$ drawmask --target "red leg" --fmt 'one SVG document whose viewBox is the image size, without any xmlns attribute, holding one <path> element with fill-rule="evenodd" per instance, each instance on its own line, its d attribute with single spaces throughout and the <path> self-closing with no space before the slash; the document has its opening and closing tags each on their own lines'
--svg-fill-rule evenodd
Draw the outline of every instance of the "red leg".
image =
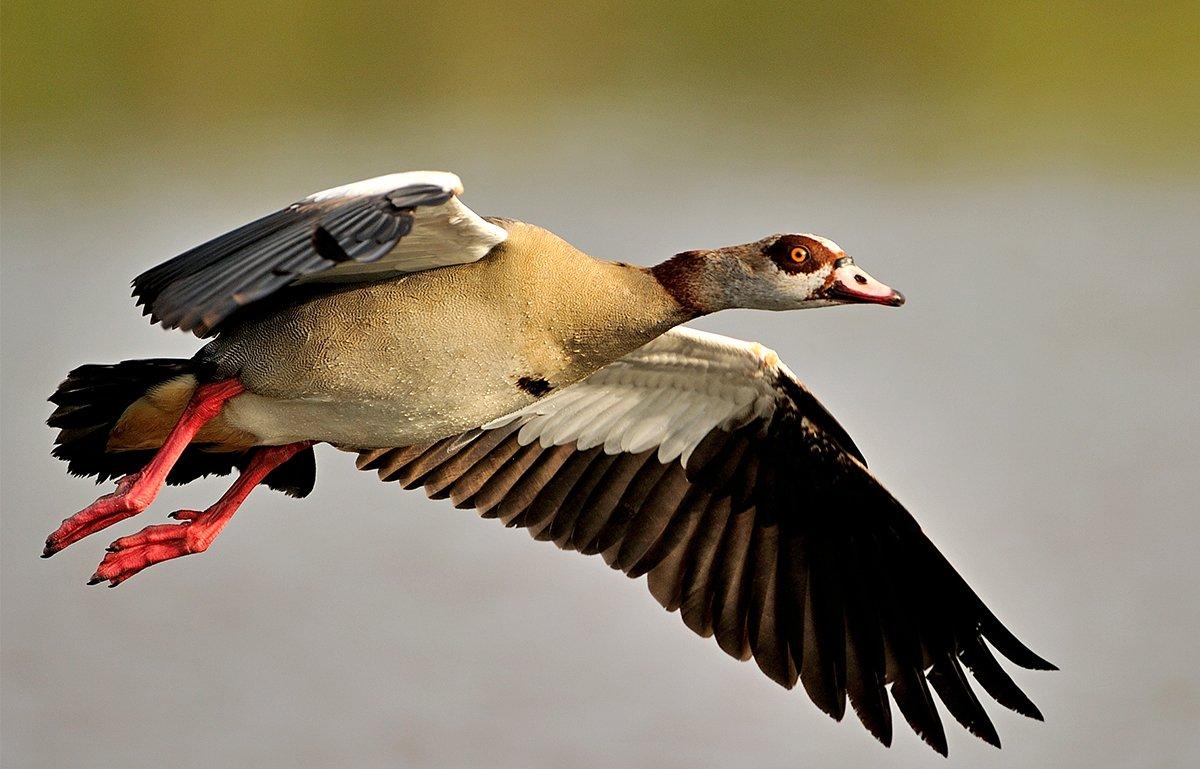
<svg viewBox="0 0 1200 769">
<path fill-rule="evenodd" d="M 115 493 L 102 496 L 82 511 L 64 520 L 58 529 L 47 538 L 42 557 L 49 557 L 73 543 L 126 518 L 141 512 L 151 504 L 164 484 L 168 474 L 195 435 L 205 424 L 218 415 L 227 401 L 243 392 L 245 388 L 235 379 L 198 386 L 159 450 L 144 468 L 119 480 Z"/>
<path fill-rule="evenodd" d="M 249 464 L 227 492 L 212 506 L 203 512 L 189 511 L 178 511 L 171 516 L 184 521 L 178 524 L 151 525 L 131 536 L 120 538 L 114 542 L 89 583 L 93 585 L 106 580 L 114 587 L 150 565 L 186 555 L 205 551 L 210 545 L 249 494 L 270 472 L 300 451 L 314 445 L 310 440 L 286 445 L 260 448 L 254 454 Z"/>
</svg>

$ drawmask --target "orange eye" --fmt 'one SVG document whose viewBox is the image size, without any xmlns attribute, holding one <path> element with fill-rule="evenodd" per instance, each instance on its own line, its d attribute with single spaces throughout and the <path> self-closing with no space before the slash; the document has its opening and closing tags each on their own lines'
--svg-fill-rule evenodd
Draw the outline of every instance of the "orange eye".
<svg viewBox="0 0 1200 769">
<path fill-rule="evenodd" d="M 791 260 L 795 263 L 804 263 L 809 257 L 809 252 L 807 248 L 802 246 L 796 246 L 791 249 L 790 254 Z"/>
</svg>

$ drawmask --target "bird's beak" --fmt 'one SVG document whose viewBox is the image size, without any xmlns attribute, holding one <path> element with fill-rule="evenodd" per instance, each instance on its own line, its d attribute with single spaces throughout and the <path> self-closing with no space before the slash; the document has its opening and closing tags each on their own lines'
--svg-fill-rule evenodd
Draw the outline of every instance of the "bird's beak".
<svg viewBox="0 0 1200 769">
<path fill-rule="evenodd" d="M 835 262 L 834 269 L 825 292 L 827 299 L 842 303 L 873 303 L 897 307 L 904 304 L 905 298 L 900 292 L 887 286 L 876 280 L 856 265 L 850 257 L 842 257 Z"/>
</svg>

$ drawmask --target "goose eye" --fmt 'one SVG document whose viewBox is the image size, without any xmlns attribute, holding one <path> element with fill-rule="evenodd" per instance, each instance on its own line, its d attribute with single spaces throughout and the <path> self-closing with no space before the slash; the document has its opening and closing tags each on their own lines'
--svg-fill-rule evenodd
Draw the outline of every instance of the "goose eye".
<svg viewBox="0 0 1200 769">
<path fill-rule="evenodd" d="M 809 252 L 807 248 L 803 246 L 795 246 L 790 251 L 790 257 L 791 261 L 798 264 L 806 261 L 809 257 Z"/>
</svg>

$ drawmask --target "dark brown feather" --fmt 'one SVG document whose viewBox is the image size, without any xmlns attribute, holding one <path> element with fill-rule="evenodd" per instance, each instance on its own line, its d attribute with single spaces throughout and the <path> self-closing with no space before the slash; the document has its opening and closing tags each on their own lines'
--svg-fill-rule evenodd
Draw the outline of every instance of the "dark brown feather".
<svg viewBox="0 0 1200 769">
<path fill-rule="evenodd" d="M 561 468 L 575 453 L 573 446 L 557 446 L 542 450 L 537 456 L 532 467 L 521 476 L 497 508 L 498 518 L 509 526 L 527 525 L 526 514 L 529 507 L 545 487 L 556 475 Z"/>
<path fill-rule="evenodd" d="M 905 667 L 893 683 L 891 692 L 901 712 L 914 731 L 931 747 L 943 756 L 948 756 L 948 747 L 944 729 L 925 679 L 919 670 Z"/>
<path fill-rule="evenodd" d="M 360 469 L 367 470 L 377 470 L 381 481 L 391 481 L 394 474 L 428 450 L 432 443 L 425 443 L 402 448 L 386 450 L 375 450 L 361 454 L 359 458 L 368 457 L 367 461 L 361 462 Z"/>
<path fill-rule="evenodd" d="M 472 498 L 472 503 L 484 518 L 497 517 L 499 505 L 512 494 L 514 487 L 545 452 L 536 441 L 521 448 L 515 456 L 486 480 Z M 510 436 L 510 440 L 514 440 L 516 436 Z"/>
<path fill-rule="evenodd" d="M 608 471 L 617 459 L 616 455 L 605 454 L 602 450 L 589 465 L 587 471 L 573 487 L 561 505 L 548 530 L 549 536 L 560 548 L 567 548 L 572 536 L 575 524 L 586 502 L 593 491 L 606 475 Z"/>
<path fill-rule="evenodd" d="M 758 512 L 753 506 L 730 516 L 725 538 L 722 543 L 715 573 L 713 607 L 714 623 L 714 634 L 720 647 L 728 654 L 736 658 L 744 660 L 751 658 L 747 626 L 747 611 L 749 587 L 753 576 L 749 551 Z"/>
<path fill-rule="evenodd" d="M 993 724 L 969 685 L 957 660 L 951 653 L 947 652 L 940 659 L 936 660 L 927 676 L 935 691 L 948 710 L 962 726 L 981 739 L 999 749 L 1000 740 Z"/>
<path fill-rule="evenodd" d="M 706 637 L 713 635 L 713 600 L 718 549 L 722 541 L 732 509 L 729 498 L 714 498 L 698 528 L 694 543 L 689 549 L 689 562 L 683 578 L 683 590 L 680 605 L 681 615 L 686 625 L 699 635 Z"/>
<path fill-rule="evenodd" d="M 890 745 L 892 738 L 892 719 L 886 688 L 886 660 L 884 649 L 882 621 L 877 605 L 880 588 L 880 578 L 873 538 L 861 534 L 855 537 L 842 562 L 846 624 L 846 686 L 851 705 L 864 726 L 885 745 Z"/>
<path fill-rule="evenodd" d="M 836 720 L 841 720 L 845 711 L 845 622 L 840 582 L 837 577 L 835 564 L 831 562 L 833 543 L 818 540 L 810 552 L 809 565 L 808 593 L 805 605 L 803 641 L 804 647 L 801 668 L 802 683 L 811 700 Z"/>
<path fill-rule="evenodd" d="M 445 489 L 455 508 L 479 507 L 473 500 L 474 495 L 495 475 L 505 468 L 521 448 L 515 432 L 509 434 L 490 451 L 484 454 Z"/>
<path fill-rule="evenodd" d="M 986 692 L 1001 705 L 1027 717 L 1040 721 L 1044 720 L 1041 711 L 1015 683 L 999 664 L 981 639 L 975 638 L 965 642 L 959 656 Z"/>
<path fill-rule="evenodd" d="M 713 496 L 702 489 L 693 486 L 689 489 L 662 533 L 654 543 L 626 572 L 629 577 L 634 578 L 642 576 L 654 568 L 670 555 L 677 552 L 681 555 L 679 562 L 682 569 L 688 545 L 703 514 Z"/>
<path fill-rule="evenodd" d="M 615 568 L 628 572 L 650 549 L 663 533 L 679 508 L 690 487 L 683 472 L 667 472 L 654 487 L 631 519 L 615 558 L 608 563 Z"/>
<path fill-rule="evenodd" d="M 653 461 L 654 448 L 637 454 L 619 454 L 606 472 L 603 479 L 598 483 L 582 506 L 573 530 L 570 548 L 586 553 L 622 503 L 627 504 L 626 497 L 633 479 L 647 462 Z"/>
<path fill-rule="evenodd" d="M 430 498 L 439 499 L 449 497 L 451 485 L 504 441 L 516 427 L 510 426 L 487 432 L 465 446 L 450 444 L 443 453 L 445 457 L 423 473 L 421 482 Z M 423 456 L 414 466 L 419 466 L 424 460 Z"/>
<path fill-rule="evenodd" d="M 656 486 L 666 475 L 683 472 L 674 466 L 662 464 L 656 461 L 646 461 L 635 474 L 614 510 L 603 524 L 591 543 L 580 551 L 586 554 L 605 553 L 615 546 L 619 547 L 631 520 Z"/>
<path fill-rule="evenodd" d="M 523 525 L 532 529 L 542 523 L 550 524 L 561 505 L 574 487 L 586 474 L 593 461 L 602 454 L 602 447 L 596 447 L 585 451 L 573 453 L 537 495 L 526 511 L 526 518 Z M 535 534 L 535 538 L 545 540 L 551 539 L 547 531 L 539 529 Z"/>
<path fill-rule="evenodd" d="M 778 544 L 779 530 L 777 526 L 756 526 L 753 531 L 749 561 L 753 570 L 749 580 L 748 640 L 756 663 L 767 676 L 786 688 L 793 688 L 797 678 L 797 671 L 789 653 L 783 618 L 778 611 L 776 597 Z"/>
<path fill-rule="evenodd" d="M 416 488 L 424 484 L 427 475 L 452 459 L 456 455 L 451 450 L 455 445 L 455 440 L 448 438 L 433 443 L 416 458 L 406 463 L 391 474 L 388 480 L 394 480 L 406 489 Z"/>
</svg>

